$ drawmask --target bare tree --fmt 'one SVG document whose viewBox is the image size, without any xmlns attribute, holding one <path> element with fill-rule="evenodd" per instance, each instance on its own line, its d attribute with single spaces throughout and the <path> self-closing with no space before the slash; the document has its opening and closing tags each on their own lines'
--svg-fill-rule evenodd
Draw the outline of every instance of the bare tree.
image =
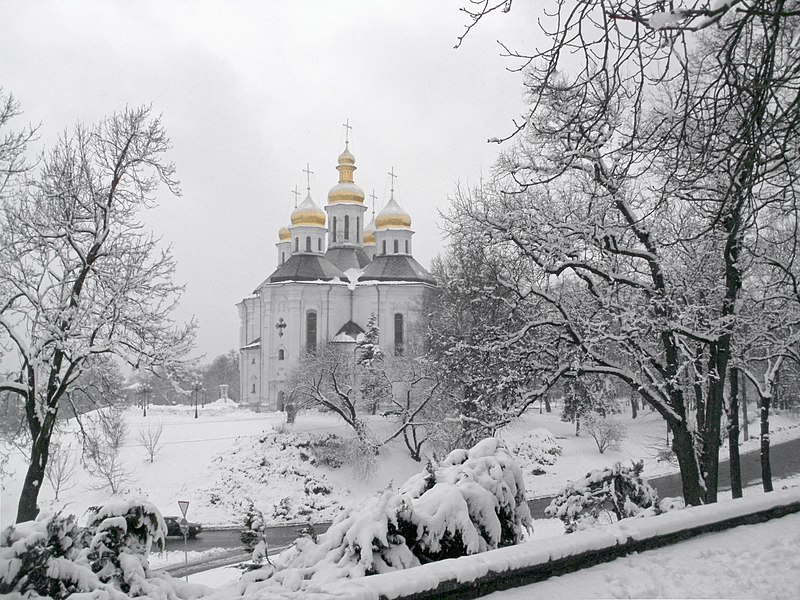
<svg viewBox="0 0 800 600">
<path fill-rule="evenodd" d="M 160 442 L 160 438 L 163 432 L 163 425 L 159 422 L 157 425 L 149 424 L 144 428 L 139 430 L 138 438 L 141 446 L 144 447 L 150 459 L 153 464 L 156 453 L 161 449 Z"/>
<path fill-rule="evenodd" d="M 72 444 L 65 444 L 62 439 L 51 442 L 49 459 L 45 474 L 55 494 L 55 500 L 58 501 L 60 492 L 65 491 L 74 487 L 73 480 L 75 475 L 77 459 L 73 452 Z"/>
<path fill-rule="evenodd" d="M 131 474 L 121 457 L 121 451 L 128 434 L 128 427 L 121 410 L 111 407 L 96 414 L 91 427 L 87 428 L 84 436 L 83 457 L 84 468 L 98 481 L 97 489 L 107 489 L 113 494 L 119 493 L 125 484 L 129 483 Z"/>
<path fill-rule="evenodd" d="M 0 212 L 0 345 L 11 345 L 19 360 L 20 370 L 0 382 L 0 389 L 17 395 L 23 400 L 26 426 L 31 438 L 28 465 L 18 506 L 17 521 L 33 520 L 38 512 L 37 501 L 48 460 L 50 442 L 58 411 L 93 356 L 114 354 L 135 368 L 168 363 L 187 352 L 193 341 L 194 326 L 175 327 L 170 318 L 182 288 L 172 283 L 175 265 L 169 250 L 160 250 L 158 240 L 144 230 L 138 212 L 153 205 L 153 195 L 161 183 L 178 194 L 173 166 L 162 160 L 170 145 L 159 117 L 154 117 L 147 106 L 112 115 L 93 127 L 77 125 L 72 133 L 65 133 L 54 147 L 44 155 L 38 172 L 28 185 L 7 196 Z"/>
</svg>

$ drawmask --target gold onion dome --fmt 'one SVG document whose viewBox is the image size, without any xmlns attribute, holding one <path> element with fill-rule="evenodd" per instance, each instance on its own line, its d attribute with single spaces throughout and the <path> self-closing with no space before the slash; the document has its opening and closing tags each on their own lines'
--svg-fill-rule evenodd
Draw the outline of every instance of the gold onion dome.
<svg viewBox="0 0 800 600">
<path fill-rule="evenodd" d="M 326 218 L 325 214 L 313 201 L 309 192 L 304 201 L 291 213 L 291 222 L 293 226 L 311 226 L 324 227 Z"/>
<path fill-rule="evenodd" d="M 328 204 L 347 203 L 354 203 L 363 204 L 365 196 L 363 190 L 353 182 L 353 173 L 356 168 L 354 155 L 349 151 L 348 143 L 343 152 L 339 155 L 338 160 L 339 181 L 328 193 Z"/>
<path fill-rule="evenodd" d="M 411 219 L 409 214 L 401 208 L 392 195 L 386 205 L 377 216 L 375 220 L 375 227 L 377 230 L 390 229 L 406 229 L 411 227 Z"/>
<path fill-rule="evenodd" d="M 374 217 L 366 227 L 364 231 L 363 240 L 364 245 L 376 245 L 375 232 L 375 221 Z"/>
<path fill-rule="evenodd" d="M 278 235 L 280 243 L 281 242 L 290 241 L 291 239 L 291 234 L 288 228 L 286 227 L 281 227 L 279 230 Z"/>
</svg>

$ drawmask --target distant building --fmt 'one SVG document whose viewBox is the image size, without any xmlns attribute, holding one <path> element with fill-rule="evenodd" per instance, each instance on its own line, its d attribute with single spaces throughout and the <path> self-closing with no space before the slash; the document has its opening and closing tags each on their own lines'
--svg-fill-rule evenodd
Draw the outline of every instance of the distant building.
<svg viewBox="0 0 800 600">
<path fill-rule="evenodd" d="M 241 401 L 270 410 L 282 410 L 292 391 L 287 388 L 287 378 L 305 352 L 313 351 L 328 340 L 352 345 L 363 333 L 371 314 L 375 313 L 380 330 L 380 345 L 390 354 L 402 353 L 419 318 L 424 298 L 435 286 L 434 278 L 413 258 L 411 219 L 395 200 L 393 186 L 389 202 L 366 226 L 364 192 L 354 183 L 355 159 L 347 145 L 338 159 L 338 183 L 331 188 L 324 211 L 311 199 L 310 189 L 304 201 L 291 213 L 291 225 L 278 231 L 278 268 L 247 297 L 239 303 L 241 360 Z"/>
</svg>

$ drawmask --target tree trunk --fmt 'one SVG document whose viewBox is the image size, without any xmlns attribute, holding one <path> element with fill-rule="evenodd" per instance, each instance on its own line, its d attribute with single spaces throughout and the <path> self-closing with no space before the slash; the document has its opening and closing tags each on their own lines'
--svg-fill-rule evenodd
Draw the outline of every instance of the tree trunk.
<svg viewBox="0 0 800 600">
<path fill-rule="evenodd" d="M 705 491 L 698 461 L 695 454 L 693 434 L 680 424 L 672 428 L 673 435 L 672 448 L 676 455 L 679 464 L 682 482 L 682 490 L 686 505 L 691 505 L 695 506 L 704 504 L 705 498 Z"/>
<path fill-rule="evenodd" d="M 576 415 L 575 419 L 576 427 L 575 432 L 575 436 L 578 437 L 580 432 L 580 416 Z"/>
<path fill-rule="evenodd" d="M 769 410 L 770 406 L 770 396 L 761 397 L 760 418 L 760 437 L 761 441 L 760 454 L 761 461 L 762 483 L 765 492 L 769 492 L 773 491 L 770 458 Z"/>
<path fill-rule="evenodd" d="M 636 419 L 638 414 L 638 403 L 637 399 L 635 395 L 632 395 L 630 399 L 631 404 L 632 418 L 632 419 Z"/>
<path fill-rule="evenodd" d="M 741 391 L 742 423 L 743 441 L 749 441 L 749 429 L 747 407 L 747 378 L 741 378 L 742 380 Z"/>
<path fill-rule="evenodd" d="M 722 355 L 723 351 L 716 344 L 712 344 L 710 350 L 709 379 L 708 393 L 706 403 L 705 430 L 700 430 L 703 437 L 703 473 L 706 486 L 706 503 L 712 503 L 717 501 L 719 473 L 719 454 L 721 427 L 721 419 L 724 402 L 724 371 L 720 371 L 720 367 L 726 368 L 726 362 Z"/>
<path fill-rule="evenodd" d="M 545 410 L 547 413 L 551 413 L 552 409 L 549 400 L 548 396 L 545 396 L 544 401 L 545 399 Z"/>
<path fill-rule="evenodd" d="M 739 435 L 738 403 L 739 401 L 739 387 L 740 381 L 738 368 L 733 368 L 730 373 L 730 409 L 728 413 L 729 462 L 732 498 L 742 498 L 742 486 L 738 439 Z"/>
<path fill-rule="evenodd" d="M 38 498 L 45 476 L 45 472 L 49 447 L 49 437 L 41 432 L 32 443 L 29 463 L 19 500 L 16 523 L 35 520 L 39 512 Z"/>
</svg>

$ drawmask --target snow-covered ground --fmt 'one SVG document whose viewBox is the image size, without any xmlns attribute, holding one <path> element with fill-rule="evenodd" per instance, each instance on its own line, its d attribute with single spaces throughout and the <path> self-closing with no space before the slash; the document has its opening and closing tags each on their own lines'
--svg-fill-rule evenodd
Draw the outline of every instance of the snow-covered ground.
<svg viewBox="0 0 800 600">
<path fill-rule="evenodd" d="M 242 505 L 252 498 L 268 517 L 283 499 L 289 509 L 278 513 L 273 520 L 331 519 L 344 504 L 357 504 L 391 484 L 399 485 L 422 467 L 412 459 L 399 438 L 383 449 L 369 478 L 358 477 L 350 465 L 333 468 L 297 461 L 291 465 L 280 446 L 269 446 L 283 428 L 283 413 L 255 413 L 229 402 L 219 401 L 202 407 L 197 420 L 192 406 L 151 406 L 145 418 L 138 408 L 124 411 L 130 431 L 121 455 L 131 477 L 126 492 L 151 500 L 165 515 L 178 514 L 177 500 L 190 500 L 189 519 L 206 525 L 242 525 Z M 621 461 L 644 459 L 646 478 L 678 470 L 676 465 L 656 460 L 657 451 L 665 445 L 666 432 L 663 420 L 656 414 L 644 409 L 635 420 L 619 415 L 628 428 L 628 436 L 617 448 L 600 455 L 593 440 L 585 433 L 574 436 L 574 424 L 561 422 L 557 406 L 552 413 L 540 414 L 534 410 L 499 434 L 511 447 L 534 428 L 545 428 L 552 432 L 563 451 L 552 466 L 544 466 L 545 474 L 533 475 L 531 466 L 523 463 L 528 497 L 554 494 L 569 480 L 579 478 L 590 470 Z M 86 508 L 108 499 L 108 494 L 78 464 L 72 487 L 60 494 L 59 502 L 54 502 L 52 489 L 46 483 L 41 494 L 42 508 L 83 514 Z M 320 436 L 331 433 L 346 439 L 352 434 L 336 415 L 308 410 L 299 414 L 291 432 Z M 12 454 L 9 466 L 13 475 L 2 483 L 0 522 L 3 527 L 13 522 L 26 462 L 22 454 Z M 152 464 L 138 441 L 139 432 L 155 424 L 163 425 L 161 449 Z M 800 425 L 795 417 L 772 415 L 773 443 L 800 436 Z M 79 448 L 76 424 L 69 422 L 63 434 L 77 459 Z M 368 423 L 378 438 L 391 428 L 391 422 L 375 416 Z M 742 443 L 742 452 L 758 448 L 758 438 Z"/>
<path fill-rule="evenodd" d="M 563 576 L 554 577 L 538 583 L 488 595 L 486 600 L 528 600 L 532 598 L 565 599 L 594 598 L 732 598 L 795 599 L 800 591 L 800 514 L 794 514 L 761 524 L 742 526 L 718 533 L 706 535 L 671 546 L 634 554 Z"/>
</svg>

